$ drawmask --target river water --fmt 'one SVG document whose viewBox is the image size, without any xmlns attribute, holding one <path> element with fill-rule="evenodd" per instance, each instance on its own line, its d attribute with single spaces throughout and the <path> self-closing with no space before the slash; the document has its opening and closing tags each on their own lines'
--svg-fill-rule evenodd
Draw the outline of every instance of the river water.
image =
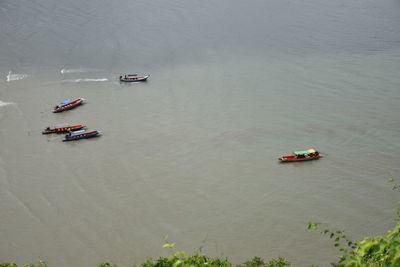
<svg viewBox="0 0 400 267">
<path fill-rule="evenodd" d="M 395 225 L 395 207 L 400 197 L 386 180 L 398 177 L 400 172 L 400 5 L 398 1 L 315 0 L 189 1 L 105 1 L 1 0 L 0 5 L 0 224 L 0 261 L 14 261 L 20 264 L 44 260 L 51 266 L 94 266 L 104 260 L 127 266 L 143 261 L 149 256 L 164 256 L 171 252 L 162 248 L 164 235 L 177 244 L 176 249 L 191 252 L 200 247 L 211 256 L 226 257 L 234 263 L 241 263 L 256 255 L 266 259 L 283 256 L 297 266 L 316 264 L 327 267 L 338 255 L 327 237 L 306 230 L 307 221 L 323 222 L 330 229 L 344 229 L 353 240 L 384 233 Z M 104 132 L 100 138 L 64 143 L 61 135 L 42 135 L 41 130 L 52 124 L 65 122 L 84 125 Z M 279 165 L 278 156 L 313 147 L 326 156 L 318 161 Z M 50 112 L 53 106 L 65 98 L 87 98 L 87 103 L 73 110 L 57 114 Z M 147 83 L 122 84 L 117 81 L 121 73 L 151 74 Z"/>
</svg>

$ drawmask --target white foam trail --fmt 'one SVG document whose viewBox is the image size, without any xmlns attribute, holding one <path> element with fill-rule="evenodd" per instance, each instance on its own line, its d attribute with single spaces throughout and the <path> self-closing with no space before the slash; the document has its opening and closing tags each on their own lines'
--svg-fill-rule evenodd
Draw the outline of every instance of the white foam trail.
<svg viewBox="0 0 400 267">
<path fill-rule="evenodd" d="M 66 74 L 79 73 L 92 72 L 96 72 L 100 70 L 95 69 L 84 68 L 80 68 L 70 69 L 63 67 L 60 71 L 61 74 Z"/>
<path fill-rule="evenodd" d="M 29 76 L 30 75 L 24 74 L 13 74 L 10 70 L 6 78 L 7 83 L 8 82 L 14 81 L 21 80 Z"/>
<path fill-rule="evenodd" d="M 72 73 L 82 73 L 87 71 L 84 69 L 66 69 L 64 68 L 60 70 L 61 74 Z"/>
<path fill-rule="evenodd" d="M 62 81 L 65 82 L 73 82 L 77 83 L 82 82 L 102 82 L 109 81 L 109 79 L 105 78 L 82 78 L 80 79 L 67 79 Z"/>
<path fill-rule="evenodd" d="M 2 102 L 0 99 L 0 107 L 15 104 L 11 102 Z"/>
</svg>

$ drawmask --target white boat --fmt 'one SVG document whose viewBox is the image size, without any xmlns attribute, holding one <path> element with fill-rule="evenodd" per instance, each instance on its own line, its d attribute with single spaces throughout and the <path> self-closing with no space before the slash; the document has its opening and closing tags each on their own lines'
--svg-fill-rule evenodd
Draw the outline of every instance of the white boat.
<svg viewBox="0 0 400 267">
<path fill-rule="evenodd" d="M 149 77 L 149 75 L 140 76 L 136 74 L 124 74 L 126 75 L 121 75 L 119 78 L 121 82 L 141 82 L 146 81 Z"/>
</svg>

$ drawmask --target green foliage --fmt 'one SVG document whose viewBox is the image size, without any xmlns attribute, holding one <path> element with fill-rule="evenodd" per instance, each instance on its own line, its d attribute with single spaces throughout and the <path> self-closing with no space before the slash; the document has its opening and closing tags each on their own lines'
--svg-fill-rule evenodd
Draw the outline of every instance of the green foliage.
<svg viewBox="0 0 400 267">
<path fill-rule="evenodd" d="M 258 267 L 265 266 L 265 264 L 264 260 L 259 257 L 254 257 L 251 261 L 247 261 L 240 265 L 237 265 L 237 267 Z"/>
<path fill-rule="evenodd" d="M 308 224 L 307 229 L 310 230 L 316 230 L 318 228 L 321 223 L 309 221 Z"/>
<path fill-rule="evenodd" d="M 289 262 L 287 262 L 284 258 L 280 257 L 276 259 L 273 259 L 267 263 L 263 262 L 265 261 L 259 257 L 254 257 L 251 261 L 247 261 L 244 263 L 236 266 L 239 267 L 289 267 L 291 266 Z"/>
<path fill-rule="evenodd" d="M 106 263 L 102 263 L 97 266 L 99 267 L 117 267 L 117 265 L 108 263 L 109 262 L 104 262 Z"/>
<path fill-rule="evenodd" d="M 176 243 L 170 243 L 168 237 L 168 235 L 167 235 L 163 238 L 165 242 L 165 245 L 164 243 L 163 248 L 174 248 L 175 244 Z"/>
<path fill-rule="evenodd" d="M 234 265 L 225 258 L 212 258 L 206 255 L 199 253 L 198 252 L 192 255 L 186 256 L 185 252 L 181 251 L 177 251 L 166 257 L 161 257 L 157 259 L 149 258 L 138 266 L 143 267 L 205 267 L 203 266 L 212 267 L 231 267 Z M 237 265 L 237 267 L 291 267 L 290 263 L 283 258 L 272 259 L 270 262 L 265 263 L 263 259 L 258 257 L 254 257 L 251 261 L 247 261 L 241 265 Z M 44 262 L 40 261 L 38 265 L 32 264 L 23 265 L 25 267 L 48 267 Z M 98 265 L 97 267 L 118 267 L 117 265 L 105 262 Z M 0 263 L 0 267 L 19 267 L 14 263 Z"/>
<path fill-rule="evenodd" d="M 148 258 L 145 262 L 140 265 L 142 267 L 201 267 L 205 266 L 216 267 L 232 267 L 233 265 L 226 259 L 212 258 L 208 256 L 201 254 L 196 254 L 184 257 L 179 254 L 175 253 L 168 257 L 161 257 L 157 259 Z M 254 257 L 251 261 L 246 261 L 245 263 L 237 265 L 237 267 L 291 267 L 290 263 L 283 258 L 274 259 L 269 262 L 265 263 L 264 260 L 258 257 Z"/>
<path fill-rule="evenodd" d="M 351 259 L 343 266 L 350 267 L 362 267 L 366 266 L 377 267 L 395 267 L 400 266 L 400 224 L 397 223 L 396 227 L 383 236 L 379 236 L 370 238 L 366 238 L 358 242 L 358 247 L 354 251 L 349 257 Z"/>
<path fill-rule="evenodd" d="M 321 230 L 321 234 L 328 235 L 333 242 L 335 247 L 339 249 L 342 254 L 337 263 L 330 263 L 336 267 L 396 267 L 400 266 L 400 223 L 398 222 L 394 229 L 390 231 L 384 236 L 368 237 L 356 243 L 349 240 L 344 231 L 332 231 L 328 229 Z"/>
<path fill-rule="evenodd" d="M 212 258 L 206 255 L 200 253 L 201 249 L 193 255 L 186 256 L 186 253 L 183 251 L 176 251 L 167 257 L 161 257 L 157 259 L 149 258 L 144 262 L 139 265 L 142 267 L 195 267 L 199 266 L 222 267 L 232 267 L 232 264 L 226 259 Z M 165 243 L 162 248 L 174 249 L 175 243 L 169 242 L 167 235 L 164 238 Z M 97 266 L 100 267 L 115 267 L 117 266 L 105 265 L 103 266 Z"/>
<path fill-rule="evenodd" d="M 145 262 L 140 265 L 142 267 L 182 267 L 191 266 L 195 267 L 199 266 L 222 267 L 230 267 L 233 265 L 226 259 L 214 259 L 202 254 L 196 254 L 186 257 L 182 256 L 182 252 L 178 252 L 171 255 L 167 257 L 161 257 L 157 259 L 148 258 Z"/>
<path fill-rule="evenodd" d="M 166 243 L 168 244 L 164 244 L 163 247 L 164 248 L 173 248 L 175 245 L 175 243 Z"/>
<path fill-rule="evenodd" d="M 2 262 L 4 263 L 0 263 L 0 267 L 17 267 L 17 264 L 15 263 Z"/>
<path fill-rule="evenodd" d="M 24 267 L 48 267 L 48 266 L 44 261 L 40 260 L 39 259 L 39 263 L 37 265 L 32 263 L 26 264 L 25 263 Z M 17 267 L 19 266 L 15 263 L 5 262 L 1 263 L 0 262 L 0 267 Z"/>
</svg>

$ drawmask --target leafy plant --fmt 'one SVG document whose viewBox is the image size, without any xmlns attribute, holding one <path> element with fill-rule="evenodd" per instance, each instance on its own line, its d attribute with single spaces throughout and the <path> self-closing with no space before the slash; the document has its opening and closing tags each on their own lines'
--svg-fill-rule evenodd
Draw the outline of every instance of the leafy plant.
<svg viewBox="0 0 400 267">
<path fill-rule="evenodd" d="M 102 263 L 97 266 L 99 267 L 117 267 L 117 265 L 108 263 L 109 262 L 104 262 L 106 263 Z"/>
<path fill-rule="evenodd" d="M 17 267 L 17 264 L 16 263 L 2 262 L 4 263 L 0 263 L 0 267 Z"/>
<path fill-rule="evenodd" d="M 37 265 L 32 263 L 26 264 L 25 263 L 24 267 L 48 267 L 48 266 L 44 261 L 40 260 L 39 259 L 39 263 Z M 0 267 L 17 267 L 19 266 L 15 263 L 9 262 L 2 262 L 4 263 L 0 263 Z"/>
<path fill-rule="evenodd" d="M 237 267 L 289 267 L 291 266 L 289 262 L 287 262 L 284 258 L 280 257 L 276 259 L 273 259 L 267 263 L 265 263 L 263 259 L 259 257 L 255 257 L 250 261 L 246 261 L 245 263 L 237 265 Z"/>
<path fill-rule="evenodd" d="M 396 267 L 400 266 L 400 224 L 398 223 L 394 229 L 390 231 L 384 236 L 379 236 L 370 238 L 366 238 L 357 243 L 358 245 L 354 252 L 349 257 L 350 259 L 345 266 L 348 267 L 362 267 L 366 266 L 377 267 Z"/>
</svg>

